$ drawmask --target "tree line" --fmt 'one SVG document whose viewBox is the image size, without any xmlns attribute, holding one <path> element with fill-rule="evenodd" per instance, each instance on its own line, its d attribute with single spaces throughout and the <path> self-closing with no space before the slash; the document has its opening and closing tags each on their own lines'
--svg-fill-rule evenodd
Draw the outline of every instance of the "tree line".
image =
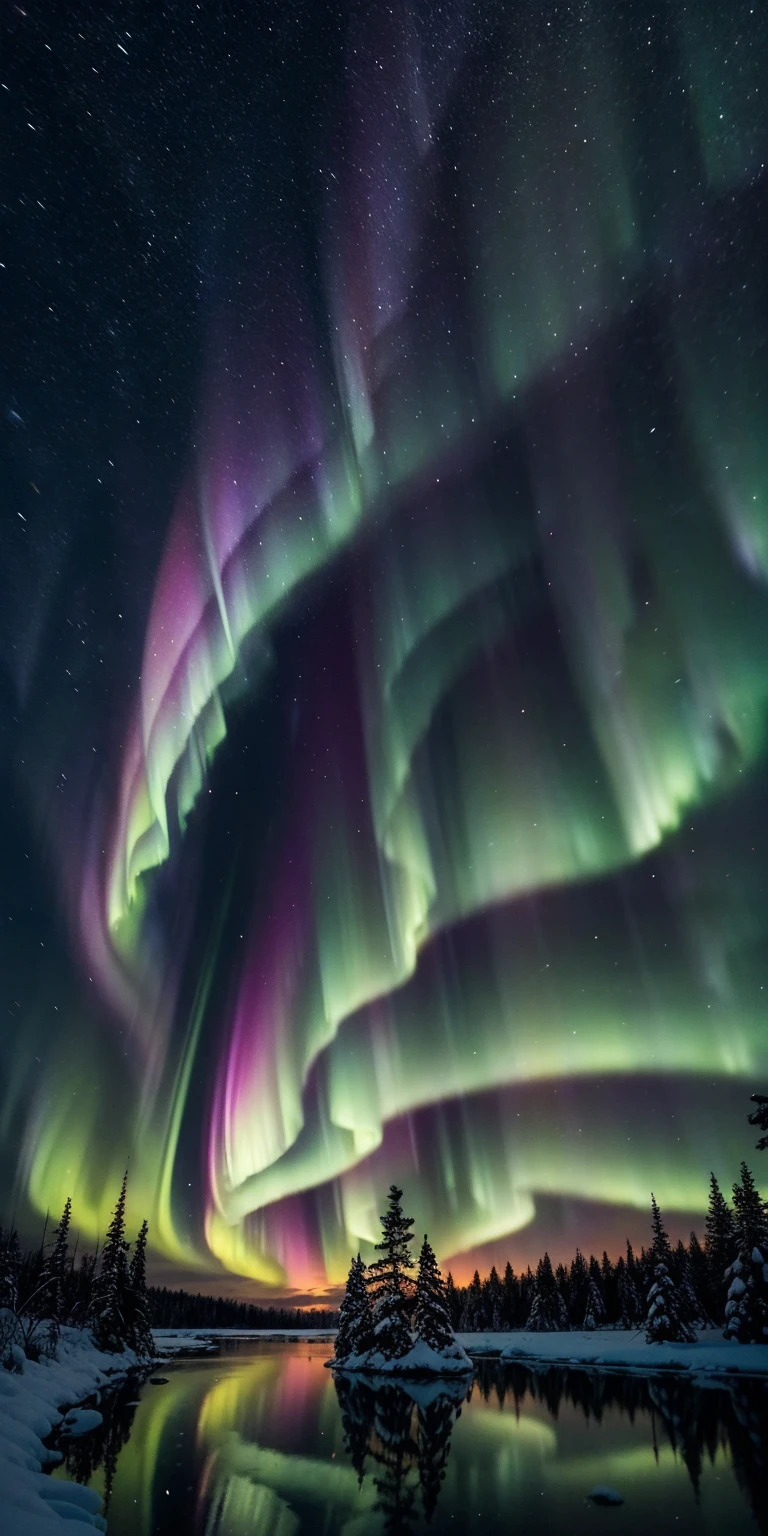
<svg viewBox="0 0 768 1536">
<path fill-rule="evenodd" d="M 376 1350 L 389 1360 L 403 1356 L 412 1345 L 411 1331 L 438 1350 L 449 1348 L 454 1332 L 594 1330 L 607 1327 L 646 1331 L 648 1342 L 695 1341 L 697 1330 L 722 1327 L 726 1339 L 768 1343 L 768 1208 L 745 1161 L 728 1204 L 712 1172 L 703 1245 L 695 1232 L 672 1248 L 657 1201 L 651 1194 L 652 1244 L 636 1255 L 629 1240 L 624 1254 L 614 1264 L 607 1253 L 587 1259 L 578 1248 L 570 1264 L 553 1265 L 546 1251 L 534 1270 L 517 1275 L 508 1261 L 502 1276 L 494 1266 L 483 1281 L 477 1270 L 468 1286 L 457 1286 L 449 1272 L 444 1282 L 426 1235 L 415 1280 L 409 1248 L 413 1219 L 403 1216 L 400 1190 L 391 1186 L 388 1212 L 381 1218 L 383 1258 L 366 1267 L 359 1253 L 352 1261 L 341 1309 L 335 1359 L 340 1363 Z M 752 1095 L 756 1107 L 748 1122 L 768 1132 L 768 1096 Z M 758 1150 L 768 1147 L 767 1135 L 758 1142 Z"/>
<path fill-rule="evenodd" d="M 173 1329 L 233 1329 L 237 1330 L 268 1329 L 291 1331 L 306 1329 L 335 1329 L 338 1323 L 338 1310 L 303 1310 L 286 1307 L 265 1307 L 251 1303 L 174 1289 L 150 1287 L 148 1292 L 153 1327 Z"/>
<path fill-rule="evenodd" d="M 23 1365 L 23 1358 L 55 1358 L 63 1326 L 90 1327 L 96 1347 L 108 1352 L 120 1352 L 131 1348 L 140 1359 L 153 1356 L 150 1304 L 146 1280 L 147 1221 L 143 1222 L 133 1243 L 127 1242 L 125 1216 L 127 1178 L 126 1174 L 100 1253 L 77 1256 L 78 1242 L 71 1246 L 72 1202 L 69 1197 L 50 1241 L 46 1242 L 47 1220 L 39 1248 L 22 1252 L 16 1229 L 0 1230 L 0 1363 L 10 1369 Z"/>
<path fill-rule="evenodd" d="M 47 1220 L 39 1246 L 23 1252 L 15 1229 L 0 1229 L 0 1363 L 11 1369 L 21 1362 L 21 1350 L 27 1358 L 55 1357 L 62 1326 L 90 1327 L 96 1346 L 110 1353 L 131 1349 L 142 1359 L 154 1356 L 151 1328 L 201 1328 L 268 1329 L 335 1328 L 339 1319 L 337 1311 L 270 1307 L 146 1285 L 147 1221 L 143 1222 L 132 1244 L 127 1241 L 125 1216 L 127 1181 L 126 1175 L 100 1252 L 78 1254 L 79 1241 L 72 1242 L 72 1202 L 69 1198 L 49 1241 Z"/>
<path fill-rule="evenodd" d="M 672 1248 L 658 1204 L 651 1196 L 652 1244 L 636 1254 L 628 1240 L 625 1253 L 614 1263 L 607 1254 L 584 1256 L 578 1248 L 570 1263 L 553 1265 L 546 1251 L 536 1268 L 517 1275 L 509 1262 L 500 1276 L 495 1266 L 482 1281 L 477 1270 L 468 1286 L 457 1286 L 449 1272 L 445 1287 L 451 1324 L 459 1332 L 515 1330 L 548 1331 L 613 1327 L 633 1330 L 646 1326 L 650 1337 L 684 1339 L 695 1329 L 723 1328 L 726 1336 L 745 1342 L 768 1342 L 768 1210 L 744 1161 L 730 1206 L 712 1173 L 703 1244 L 693 1231 L 687 1245 L 681 1240 Z"/>
</svg>

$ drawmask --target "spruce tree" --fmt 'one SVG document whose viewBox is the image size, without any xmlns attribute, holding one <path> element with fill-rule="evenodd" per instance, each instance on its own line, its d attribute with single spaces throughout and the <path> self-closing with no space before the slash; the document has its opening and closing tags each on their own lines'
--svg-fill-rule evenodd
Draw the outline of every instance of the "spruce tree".
<svg viewBox="0 0 768 1536">
<path fill-rule="evenodd" d="M 447 1307 L 444 1282 L 433 1250 L 425 1234 L 420 1256 L 416 1287 L 416 1300 L 414 1318 L 416 1336 L 436 1352 L 440 1353 L 450 1350 L 456 1351 L 456 1342 Z"/>
<path fill-rule="evenodd" d="M 347 1280 L 345 1293 L 339 1312 L 339 1324 L 335 1345 L 335 1361 L 342 1363 L 354 1357 L 363 1357 L 373 1348 L 373 1332 L 370 1301 L 366 1285 L 366 1267 L 359 1253 L 352 1261 Z"/>
<path fill-rule="evenodd" d="M 99 1273 L 94 1284 L 91 1311 L 92 1330 L 97 1346 L 106 1351 L 121 1352 L 127 1343 L 126 1308 L 126 1297 L 128 1276 L 127 1261 L 128 1244 L 125 1240 L 125 1212 L 127 1181 L 127 1171 L 123 1179 L 120 1194 L 108 1230 L 101 1258 Z"/>
<path fill-rule="evenodd" d="M 482 1286 L 477 1268 L 472 1280 L 466 1290 L 459 1326 L 461 1332 L 472 1332 L 481 1330 L 483 1313 L 482 1302 Z"/>
<path fill-rule="evenodd" d="M 616 1265 L 618 1298 L 618 1325 L 620 1329 L 634 1330 L 639 1328 L 644 1322 L 643 1308 L 635 1280 L 625 1260 L 621 1257 Z"/>
<path fill-rule="evenodd" d="M 652 1282 L 648 1294 L 648 1308 L 646 1322 L 646 1338 L 648 1343 L 661 1342 L 696 1342 L 696 1336 L 693 1330 L 681 1315 L 677 1290 L 670 1274 L 671 1248 L 659 1208 L 652 1193 L 652 1224 L 654 1240 L 651 1252 Z"/>
<path fill-rule="evenodd" d="M 757 1105 L 756 1111 L 748 1115 L 748 1123 L 768 1133 L 768 1101 L 768 1096 L 760 1094 L 753 1094 L 750 1101 Z M 764 1150 L 768 1148 L 768 1134 L 765 1134 L 756 1145 L 757 1150 Z"/>
<path fill-rule="evenodd" d="M 753 1176 L 746 1163 L 742 1161 L 740 1168 L 741 1178 L 740 1183 L 733 1186 L 733 1198 L 737 1239 L 739 1243 L 746 1241 L 751 1246 L 765 1247 L 768 1236 L 768 1210 L 755 1184 Z"/>
<path fill-rule="evenodd" d="M 458 1291 L 450 1271 L 446 1277 L 445 1286 L 446 1304 L 447 1306 L 451 1325 L 455 1330 L 458 1326 L 461 1313 L 461 1303 Z"/>
<path fill-rule="evenodd" d="M 726 1272 L 728 1291 L 724 1337 L 744 1343 L 755 1342 L 768 1343 L 768 1219 L 765 1207 L 746 1163 L 741 1163 L 741 1183 L 733 1186 L 737 1252 L 735 1259 Z"/>
<path fill-rule="evenodd" d="M 594 1331 L 601 1327 L 605 1320 L 605 1309 L 602 1297 L 594 1278 L 590 1276 L 587 1289 L 587 1301 L 582 1325 L 585 1331 Z"/>
<path fill-rule="evenodd" d="M 725 1273 L 735 1257 L 735 1228 L 732 1212 L 720 1189 L 715 1174 L 711 1173 L 708 1211 L 705 1222 L 705 1238 L 704 1249 L 708 1272 L 708 1310 L 713 1318 L 718 1321 L 722 1320 L 725 1303 Z"/>
<path fill-rule="evenodd" d="M 387 1359 L 399 1359 L 412 1347 L 407 1316 L 407 1291 L 412 1283 L 408 1271 L 413 1267 L 410 1252 L 411 1231 L 413 1219 L 403 1215 L 401 1203 L 402 1191 L 392 1184 L 388 1196 L 389 1208 L 381 1218 L 383 1241 L 375 1246 L 384 1256 L 368 1268 L 367 1282 L 374 1296 L 373 1319 L 375 1347 Z"/>
<path fill-rule="evenodd" d="M 528 1331 L 537 1332 L 560 1331 L 567 1327 L 567 1317 L 563 1300 L 557 1288 L 549 1255 L 545 1252 L 537 1267 L 532 1305 L 526 1326 Z"/>
<path fill-rule="evenodd" d="M 687 1257 L 693 1289 L 698 1300 L 703 1327 L 712 1327 L 712 1314 L 710 1302 L 709 1268 L 705 1252 L 700 1243 L 696 1234 L 693 1230 L 690 1234 Z"/>
<path fill-rule="evenodd" d="M 149 1225 L 145 1219 L 138 1233 L 128 1273 L 125 1310 L 126 1340 L 141 1358 L 151 1358 L 155 1353 L 151 1327 L 151 1311 L 146 1282 L 146 1251 Z"/>
<path fill-rule="evenodd" d="M 41 1309 L 48 1319 L 48 1352 L 55 1357 L 61 1325 L 64 1320 L 64 1299 L 67 1273 L 68 1239 L 71 1220 L 71 1198 L 67 1198 L 61 1218 L 55 1230 L 51 1250 L 45 1262 L 41 1279 L 42 1303 Z"/>
<path fill-rule="evenodd" d="M 589 1279 L 589 1271 L 585 1258 L 578 1247 L 575 1256 L 571 1264 L 569 1282 L 569 1321 L 574 1328 L 580 1326 L 586 1310 Z"/>
<path fill-rule="evenodd" d="M 511 1329 L 518 1325 L 520 1307 L 520 1285 L 509 1260 L 506 1265 L 502 1283 L 503 1301 L 503 1317 L 506 1327 Z"/>
<path fill-rule="evenodd" d="M 687 1250 L 681 1239 L 675 1252 L 675 1275 L 680 1313 L 687 1323 L 697 1329 L 706 1327 L 706 1310 L 694 1284 L 692 1270 Z"/>
<path fill-rule="evenodd" d="M 485 1326 L 493 1331 L 500 1331 L 502 1327 L 503 1299 L 502 1284 L 495 1265 L 493 1265 L 483 1288 L 483 1308 L 485 1316 Z"/>
<path fill-rule="evenodd" d="M 22 1258 L 17 1232 L 13 1229 L 3 1234 L 3 1241 L 0 1247 L 0 1309 L 7 1308 L 13 1312 L 17 1311 L 19 1283 Z"/>
<path fill-rule="evenodd" d="M 651 1203 L 653 1239 L 652 1250 L 652 1261 L 655 1266 L 661 1262 L 670 1270 L 672 1263 L 672 1250 L 659 1207 L 652 1192 Z"/>
</svg>

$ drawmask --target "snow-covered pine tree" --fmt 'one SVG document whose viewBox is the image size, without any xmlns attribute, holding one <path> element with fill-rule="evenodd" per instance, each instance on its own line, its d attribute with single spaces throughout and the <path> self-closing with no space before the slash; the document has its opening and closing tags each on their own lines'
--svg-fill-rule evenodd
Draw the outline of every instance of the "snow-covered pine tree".
<svg viewBox="0 0 768 1536">
<path fill-rule="evenodd" d="M 713 1171 L 710 1176 L 709 1202 L 705 1225 L 704 1251 L 708 1269 L 707 1309 L 712 1317 L 719 1322 L 723 1318 L 726 1296 L 725 1273 L 736 1255 L 736 1241 L 733 1214 L 720 1188 Z"/>
<path fill-rule="evenodd" d="M 617 1274 L 616 1267 L 604 1249 L 601 1261 L 601 1294 L 605 1309 L 605 1325 L 615 1324 L 617 1320 L 619 1311 Z"/>
<path fill-rule="evenodd" d="M 339 1314 L 339 1325 L 335 1345 L 334 1360 L 341 1365 L 351 1359 L 365 1356 L 373 1346 L 373 1331 L 370 1301 L 366 1285 L 366 1267 L 359 1253 L 352 1261 Z"/>
<path fill-rule="evenodd" d="M 648 1294 L 648 1308 L 646 1320 L 646 1339 L 648 1343 L 661 1342 L 696 1342 L 696 1336 L 692 1328 L 681 1316 L 676 1288 L 670 1274 L 671 1248 L 658 1205 L 652 1193 L 652 1223 L 654 1240 L 651 1252 L 652 1282 Z"/>
<path fill-rule="evenodd" d="M 687 1253 L 687 1257 L 690 1270 L 691 1282 L 699 1304 L 703 1327 L 709 1327 L 713 1326 L 709 1300 L 710 1296 L 709 1279 L 709 1271 L 706 1256 L 695 1231 L 691 1231 Z"/>
<path fill-rule="evenodd" d="M 602 1296 L 593 1277 L 590 1276 L 587 1289 L 587 1301 L 582 1325 L 585 1331 L 595 1331 L 604 1324 L 606 1315 Z"/>
<path fill-rule="evenodd" d="M 129 1246 L 125 1239 L 125 1212 L 127 1181 L 126 1172 L 102 1251 L 100 1268 L 94 1284 L 91 1306 L 91 1324 L 95 1341 L 98 1347 L 107 1351 L 121 1352 L 127 1344 L 127 1331 L 125 1314 L 128 1277 L 127 1254 Z"/>
<path fill-rule="evenodd" d="M 468 1332 L 481 1331 L 483 1326 L 484 1309 L 482 1303 L 482 1285 L 477 1268 L 472 1280 L 466 1289 L 465 1296 L 460 1318 L 459 1326 L 460 1332 Z"/>
<path fill-rule="evenodd" d="M 426 1234 L 419 1257 L 414 1318 L 416 1336 L 437 1353 L 457 1352 L 457 1345 L 447 1308 L 444 1282 L 433 1250 Z"/>
<path fill-rule="evenodd" d="M 126 1341 L 142 1359 L 150 1359 L 155 1352 L 151 1328 L 151 1311 L 146 1282 L 146 1251 L 148 1235 L 148 1222 L 144 1220 L 137 1236 L 128 1272 L 125 1307 Z"/>
<path fill-rule="evenodd" d="M 737 1242 L 741 1243 L 745 1236 L 753 1245 L 764 1247 L 768 1238 L 768 1207 L 756 1187 L 753 1176 L 745 1161 L 742 1161 L 740 1167 L 741 1181 L 733 1186 L 733 1199 Z"/>
<path fill-rule="evenodd" d="M 674 1256 L 675 1278 L 680 1312 L 685 1321 L 695 1329 L 704 1329 L 707 1324 L 706 1309 L 699 1297 L 694 1283 L 688 1253 L 681 1239 L 678 1243 Z"/>
<path fill-rule="evenodd" d="M 493 1265 L 488 1277 L 483 1286 L 483 1308 L 485 1315 L 485 1326 L 494 1331 L 500 1331 L 502 1327 L 502 1284 L 495 1265 Z"/>
<path fill-rule="evenodd" d="M 620 1256 L 616 1266 L 618 1302 L 618 1328 L 637 1330 L 644 1322 L 643 1308 L 635 1281 L 624 1259 Z"/>
<path fill-rule="evenodd" d="M 768 1213 L 746 1163 L 741 1163 L 741 1183 L 733 1186 L 737 1252 L 736 1257 L 726 1272 L 728 1291 L 724 1337 L 744 1343 L 755 1342 L 768 1343 Z"/>
<path fill-rule="evenodd" d="M 503 1302 L 503 1320 L 507 1329 L 516 1326 L 519 1318 L 520 1304 L 520 1285 L 509 1260 L 506 1265 L 502 1282 Z"/>
<path fill-rule="evenodd" d="M 382 1240 L 376 1247 L 384 1256 L 370 1266 L 366 1279 L 373 1296 L 373 1324 L 375 1347 L 386 1359 L 400 1359 L 411 1347 L 406 1304 L 406 1292 L 411 1282 L 408 1272 L 413 1266 L 409 1248 L 413 1218 L 404 1216 L 401 1205 L 402 1191 L 392 1184 L 388 1196 L 389 1208 L 381 1218 Z"/>
<path fill-rule="evenodd" d="M 567 1314 L 569 1313 L 570 1288 L 568 1271 L 565 1265 L 561 1262 L 555 1268 L 554 1272 L 556 1285 L 559 1293 L 562 1298 Z"/>
<path fill-rule="evenodd" d="M 539 1332 L 561 1331 L 567 1327 L 567 1316 L 563 1300 L 557 1288 L 549 1256 L 546 1251 L 537 1267 L 532 1304 L 526 1327 L 528 1331 Z"/>
<path fill-rule="evenodd" d="M 753 1094 L 750 1101 L 757 1105 L 756 1111 L 748 1115 L 748 1123 L 768 1133 L 768 1102 L 768 1096 L 760 1094 Z M 768 1150 L 768 1134 L 765 1134 L 756 1145 L 757 1150 Z"/>
<path fill-rule="evenodd" d="M 461 1310 L 461 1304 L 459 1298 L 458 1291 L 450 1271 L 446 1275 L 445 1288 L 446 1303 L 452 1328 L 457 1329 Z"/>
<path fill-rule="evenodd" d="M 13 1229 L 4 1233 L 0 1249 L 0 1309 L 7 1308 L 15 1313 L 17 1307 L 19 1279 L 21 1264 L 21 1252 L 17 1232 Z"/>
<path fill-rule="evenodd" d="M 68 1242 L 71 1219 L 71 1198 L 67 1197 L 61 1218 L 54 1232 L 52 1246 L 44 1264 L 41 1280 L 41 1311 L 48 1320 L 47 1352 L 55 1358 L 63 1318 L 64 1298 L 68 1264 Z"/>
<path fill-rule="evenodd" d="M 575 1256 L 571 1264 L 569 1282 L 569 1321 L 572 1327 L 580 1326 L 586 1310 L 589 1279 L 589 1269 L 581 1250 L 577 1248 Z"/>
</svg>

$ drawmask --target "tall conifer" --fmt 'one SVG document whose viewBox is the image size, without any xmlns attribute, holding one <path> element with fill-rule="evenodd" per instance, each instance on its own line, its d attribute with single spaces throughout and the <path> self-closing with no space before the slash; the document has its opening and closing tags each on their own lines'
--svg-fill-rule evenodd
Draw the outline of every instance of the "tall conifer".
<svg viewBox="0 0 768 1536">
<path fill-rule="evenodd" d="M 652 1215 L 652 1226 L 654 1237 L 650 1258 L 652 1275 L 650 1288 L 648 1292 L 648 1307 L 646 1323 L 646 1338 L 648 1343 L 661 1342 L 696 1342 L 696 1335 L 682 1315 L 676 1287 L 670 1273 L 672 1251 L 658 1204 L 653 1193 L 651 1197 Z"/>
<path fill-rule="evenodd" d="M 339 1326 L 336 1338 L 334 1357 L 337 1363 L 344 1363 L 354 1357 L 362 1357 L 370 1351 L 374 1343 L 370 1300 L 366 1287 L 366 1267 L 359 1253 L 351 1262 L 344 1297 L 339 1310 Z"/>
<path fill-rule="evenodd" d="M 376 1247 L 384 1256 L 368 1268 L 367 1282 L 373 1296 L 373 1323 L 375 1346 L 387 1359 L 396 1359 L 407 1353 L 411 1345 L 407 1314 L 407 1297 L 413 1283 L 408 1271 L 412 1268 L 410 1247 L 413 1218 L 405 1217 L 402 1210 L 402 1191 L 393 1184 L 388 1194 L 389 1208 L 381 1218 L 382 1240 Z"/>
<path fill-rule="evenodd" d="M 102 1252 L 100 1269 L 94 1284 L 91 1311 L 93 1334 L 98 1347 L 107 1351 L 121 1352 L 127 1343 L 126 1300 L 128 1276 L 127 1255 L 129 1246 L 125 1239 L 125 1211 L 127 1184 L 126 1171 Z"/>
<path fill-rule="evenodd" d="M 444 1282 L 433 1250 L 425 1234 L 420 1256 L 416 1287 L 416 1299 L 414 1317 L 415 1330 L 417 1337 L 438 1353 L 455 1346 L 456 1342 L 447 1307 Z"/>
</svg>

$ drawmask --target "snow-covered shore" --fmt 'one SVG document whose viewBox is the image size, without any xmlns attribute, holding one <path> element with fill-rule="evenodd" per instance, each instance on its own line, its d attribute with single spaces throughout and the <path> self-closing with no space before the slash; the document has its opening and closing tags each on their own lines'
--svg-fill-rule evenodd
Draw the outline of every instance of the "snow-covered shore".
<svg viewBox="0 0 768 1536">
<path fill-rule="evenodd" d="M 0 1369 L 0 1495 L 2 1499 L 1 1528 L 9 1536 L 53 1536 L 87 1529 L 105 1531 L 106 1525 L 100 1514 L 101 1498 L 95 1491 L 75 1483 L 51 1479 L 41 1470 L 59 1458 L 43 1444 L 64 1417 L 62 1410 L 79 1403 L 100 1388 L 109 1387 L 140 1363 L 130 1350 L 120 1355 L 105 1354 L 97 1350 L 88 1331 L 62 1328 L 57 1361 L 24 1362 L 21 1374 Z"/>
<path fill-rule="evenodd" d="M 352 1356 L 342 1361 L 333 1360 L 326 1363 L 335 1370 L 347 1374 L 362 1374 L 368 1376 L 406 1378 L 433 1377 L 437 1378 L 470 1376 L 473 1371 L 473 1362 L 459 1342 L 446 1350 L 436 1351 L 419 1338 L 406 1354 L 398 1358 L 388 1358 L 374 1350 L 360 1356 Z"/>
<path fill-rule="evenodd" d="M 280 1343 L 313 1340 L 332 1340 L 335 1336 L 335 1329 L 278 1330 L 270 1329 L 184 1328 L 180 1329 L 153 1329 L 152 1334 L 159 1353 L 168 1355 L 189 1351 L 203 1351 L 220 1341 L 249 1340 L 269 1340 Z"/>
<path fill-rule="evenodd" d="M 675 1370 L 704 1377 L 735 1375 L 768 1375 L 768 1345 L 745 1345 L 725 1340 L 719 1331 L 703 1331 L 695 1344 L 646 1344 L 644 1330 L 637 1332 L 607 1329 L 584 1332 L 578 1330 L 548 1333 L 507 1332 L 457 1333 L 457 1341 L 472 1360 L 490 1358 L 534 1364 L 581 1365 L 615 1371 L 639 1371 L 648 1374 Z M 207 1347 L 211 1341 L 242 1339 L 281 1342 L 293 1341 L 330 1341 L 334 1336 L 333 1329 L 297 1330 L 289 1333 L 270 1330 L 185 1329 L 181 1330 L 153 1330 L 159 1353 Z"/>
<path fill-rule="evenodd" d="M 726 1340 L 716 1330 L 703 1332 L 694 1344 L 647 1344 L 644 1331 L 636 1332 L 609 1329 L 590 1332 L 504 1333 L 461 1334 L 458 1338 L 473 1359 L 498 1358 L 505 1362 L 573 1366 L 587 1365 L 591 1368 L 648 1374 L 674 1371 L 702 1378 L 721 1378 L 732 1374 L 768 1376 L 768 1345 L 745 1345 Z"/>
</svg>

